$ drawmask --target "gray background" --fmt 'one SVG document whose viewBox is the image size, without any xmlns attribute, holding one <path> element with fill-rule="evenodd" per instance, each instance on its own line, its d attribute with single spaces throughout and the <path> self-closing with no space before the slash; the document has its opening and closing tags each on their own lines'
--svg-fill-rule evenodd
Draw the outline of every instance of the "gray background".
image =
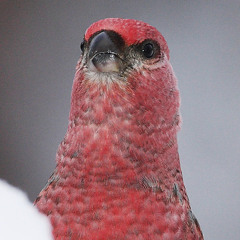
<svg viewBox="0 0 240 240">
<path fill-rule="evenodd" d="M 170 50 L 171 61 L 178 79 L 181 92 L 181 109 L 183 124 L 179 137 L 179 148 L 184 178 L 193 211 L 199 220 L 206 239 L 240 240 L 240 93 L 240 1 L 179 1 L 129 1 L 34 1 L 1 1 L 0 6 L 1 69 L 0 90 L 0 177 L 19 187 L 28 193 L 29 197 L 34 200 L 55 167 L 55 155 L 58 145 L 63 138 L 67 128 L 71 89 L 76 63 L 80 54 L 79 46 L 87 27 L 97 20 L 108 17 L 134 18 L 145 21 L 158 28 L 167 40 Z"/>
</svg>

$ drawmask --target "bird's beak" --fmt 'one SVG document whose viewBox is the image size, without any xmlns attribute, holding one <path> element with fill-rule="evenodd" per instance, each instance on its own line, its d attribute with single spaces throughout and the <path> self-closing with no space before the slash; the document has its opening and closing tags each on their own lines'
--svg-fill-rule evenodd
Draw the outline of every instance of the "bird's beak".
<svg viewBox="0 0 240 240">
<path fill-rule="evenodd" d="M 116 34 L 113 32 L 104 31 L 99 33 L 92 38 L 90 42 L 89 48 L 88 63 L 89 69 L 94 71 L 101 72 L 119 72 L 122 68 L 123 62 L 121 57 L 123 50 L 123 41 L 120 36 Z"/>
</svg>

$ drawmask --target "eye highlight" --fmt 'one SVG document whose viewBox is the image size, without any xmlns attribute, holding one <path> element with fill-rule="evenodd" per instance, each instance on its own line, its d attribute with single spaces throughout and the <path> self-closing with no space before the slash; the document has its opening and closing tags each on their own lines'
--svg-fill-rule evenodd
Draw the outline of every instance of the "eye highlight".
<svg viewBox="0 0 240 240">
<path fill-rule="evenodd" d="M 161 54 L 160 53 L 160 48 L 159 44 L 155 41 L 151 39 L 148 39 L 142 42 L 142 43 L 138 45 L 138 51 L 140 51 L 143 58 L 148 59 L 158 58 Z"/>
<path fill-rule="evenodd" d="M 143 55 L 147 58 L 152 58 L 154 55 L 154 47 L 152 43 L 147 43 L 143 45 L 142 50 Z"/>
</svg>

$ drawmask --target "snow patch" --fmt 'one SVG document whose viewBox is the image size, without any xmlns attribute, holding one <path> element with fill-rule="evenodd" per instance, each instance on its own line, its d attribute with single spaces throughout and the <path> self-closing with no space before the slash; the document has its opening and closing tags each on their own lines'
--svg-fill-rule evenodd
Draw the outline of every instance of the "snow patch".
<svg viewBox="0 0 240 240">
<path fill-rule="evenodd" d="M 40 240 L 53 240 L 51 229 L 51 225 L 47 217 L 40 213 L 33 205 L 22 191 L 10 185 L 6 182 L 0 179 L 0 239 L 3 240 Z"/>
</svg>

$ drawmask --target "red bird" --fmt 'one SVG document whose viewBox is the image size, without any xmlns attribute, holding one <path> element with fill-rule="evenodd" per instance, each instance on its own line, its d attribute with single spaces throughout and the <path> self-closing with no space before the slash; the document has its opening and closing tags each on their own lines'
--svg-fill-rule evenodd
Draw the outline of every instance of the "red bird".
<svg viewBox="0 0 240 240">
<path fill-rule="evenodd" d="M 84 40 L 81 46 L 82 54 L 78 63 L 72 89 L 71 107 L 67 132 L 59 147 L 56 158 L 57 162 L 56 168 L 45 187 L 41 192 L 35 202 L 39 210 L 50 218 L 53 228 L 54 238 L 60 240 L 129 240 L 182 240 L 187 239 L 198 240 L 203 238 L 198 222 L 191 210 L 183 181 L 178 152 L 177 135 L 180 121 L 179 110 L 179 92 L 176 78 L 169 60 L 169 50 L 166 42 L 162 35 L 153 27 L 141 21 L 126 19 L 111 18 L 98 21 L 91 25 L 85 34 Z"/>
</svg>

